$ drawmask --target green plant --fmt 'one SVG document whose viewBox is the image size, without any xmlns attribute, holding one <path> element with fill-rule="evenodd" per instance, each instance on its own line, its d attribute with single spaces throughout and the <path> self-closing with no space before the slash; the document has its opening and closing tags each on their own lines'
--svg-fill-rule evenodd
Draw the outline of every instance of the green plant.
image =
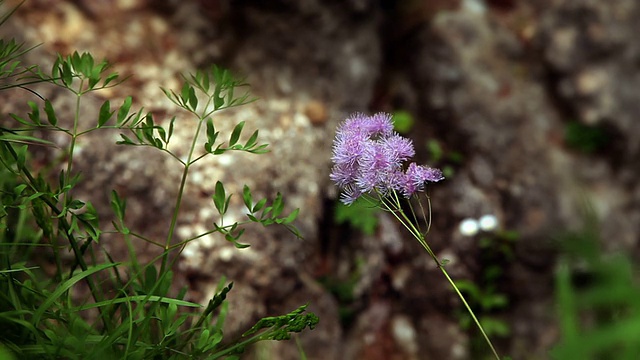
<svg viewBox="0 0 640 360">
<path fill-rule="evenodd" d="M 349 224 L 349 225 L 365 234 L 370 236 L 374 234 L 378 224 L 378 214 L 381 210 L 374 206 L 373 206 L 363 199 L 357 199 L 350 207 L 340 202 L 336 202 L 334 210 L 334 219 L 337 224 Z"/>
<path fill-rule="evenodd" d="M 343 326 L 348 327 L 354 319 L 356 311 L 354 305 L 356 299 L 354 293 L 355 289 L 362 277 L 362 270 L 365 260 L 359 257 L 355 262 L 355 268 L 349 273 L 347 277 L 342 279 L 332 276 L 323 276 L 318 280 L 321 285 L 334 296 L 338 304 L 338 310 L 340 319 Z"/>
<path fill-rule="evenodd" d="M 133 98 L 127 97 L 120 106 L 113 107 L 109 100 L 104 101 L 92 123 L 90 117 L 81 111 L 83 100 L 88 93 L 116 85 L 121 81 L 118 75 L 110 72 L 108 62 L 96 62 L 89 53 L 58 56 L 49 72 L 34 66 L 23 67 L 17 60 L 22 47 L 13 41 L 0 42 L 2 89 L 42 82 L 64 89 L 76 100 L 72 119 L 62 119 L 50 100 L 42 98 L 27 102 L 31 112 L 25 115 L 9 114 L 17 125 L 12 127 L 0 126 L 0 278 L 0 350 L 13 352 L 17 358 L 43 358 L 214 359 L 220 358 L 237 359 L 247 346 L 259 341 L 289 339 L 292 334 L 315 326 L 319 320 L 304 305 L 288 314 L 263 319 L 237 339 L 225 339 L 221 330 L 228 311 L 225 299 L 234 285 L 221 278 L 217 292 L 206 306 L 184 300 L 187 289 L 174 290 L 173 269 L 178 256 L 170 256 L 183 249 L 186 244 L 206 234 L 217 233 L 240 249 L 250 245 L 239 242 L 246 224 L 257 223 L 265 226 L 276 224 L 284 226 L 296 236 L 301 236 L 293 224 L 299 210 L 284 215 L 284 198 L 278 193 L 274 200 L 254 198 L 249 187 L 244 186 L 242 197 L 247 213 L 247 220 L 230 224 L 214 223 L 206 233 L 175 243 L 174 236 L 190 167 L 205 156 L 216 156 L 233 150 L 257 154 L 265 153 L 267 145 L 258 143 L 259 131 L 255 130 L 247 139 L 243 135 L 245 122 L 239 122 L 223 141 L 212 117 L 218 111 L 252 101 L 246 91 L 238 95 L 237 90 L 246 85 L 221 68 L 216 67 L 187 76 L 180 92 L 163 89 L 168 99 L 192 115 L 197 124 L 187 158 L 180 158 L 167 148 L 174 130 L 174 117 L 165 127 L 156 122 L 152 114 L 132 111 Z M 86 134 L 105 129 L 122 130 L 120 145 L 153 147 L 171 157 L 183 170 L 168 232 L 164 242 L 155 241 L 129 228 L 126 219 L 127 201 L 112 190 L 110 204 L 115 217 L 112 230 L 101 228 L 96 207 L 89 201 L 77 198 L 74 190 L 82 179 L 73 164 L 76 150 Z M 35 135 L 44 132 L 57 132 L 69 138 L 64 165 L 55 181 L 49 181 L 49 174 L 38 172 L 31 164 L 31 148 L 37 146 L 56 148 L 54 144 Z M 116 262 L 101 246 L 101 239 L 107 231 L 128 244 L 129 256 L 127 263 Z M 227 212 L 232 194 L 228 194 L 222 182 L 216 181 L 212 202 L 221 217 Z M 134 241 L 144 241 L 161 249 L 161 255 L 146 263 L 139 262 Z M 41 258 L 43 253 L 51 255 L 52 268 L 44 269 L 49 261 Z M 206 143 L 198 144 L 200 132 L 206 133 Z M 66 252 L 72 254 L 72 261 L 63 259 Z M 82 288 L 88 289 L 88 298 L 82 295 Z"/>
<path fill-rule="evenodd" d="M 598 221 L 592 213 L 587 216 L 583 230 L 568 233 L 559 237 L 558 241 L 563 251 L 559 258 L 555 277 L 556 295 L 556 307 L 561 333 L 560 341 L 550 353 L 552 359 L 636 359 L 640 357 L 640 287 L 637 276 L 640 269 L 627 253 L 607 254 L 600 248 Z"/>
<path fill-rule="evenodd" d="M 439 141 L 433 139 L 429 139 L 426 143 L 426 147 L 429 154 L 434 163 L 444 163 L 442 170 L 444 175 L 448 178 L 453 176 L 455 172 L 454 166 L 462 164 L 464 159 L 463 155 L 459 152 L 455 151 L 445 151 Z"/>
<path fill-rule="evenodd" d="M 394 130 L 401 134 L 406 134 L 410 132 L 413 127 L 415 122 L 413 116 L 410 112 L 402 110 L 398 110 L 393 112 L 394 124 Z"/>
<path fill-rule="evenodd" d="M 488 336 L 505 338 L 509 336 L 511 332 L 509 325 L 504 319 L 500 317 L 500 312 L 506 309 L 509 304 L 508 295 L 500 291 L 499 286 L 505 277 L 504 268 L 514 257 L 513 248 L 518 237 L 518 233 L 503 230 L 493 233 L 485 233 L 479 240 L 481 269 L 476 280 L 457 280 L 456 284 L 462 293 L 466 295 L 470 306 L 477 315 Z M 467 312 L 460 310 L 458 314 L 461 327 L 468 330 L 472 330 L 472 319 Z M 482 346 L 483 338 L 479 333 L 471 338 L 473 355 L 483 353 Z"/>
<path fill-rule="evenodd" d="M 576 121 L 571 121 L 566 124 L 564 138 L 565 142 L 567 146 L 576 150 L 589 154 L 595 153 L 608 146 L 611 140 L 607 131 L 602 125 L 586 125 Z"/>
</svg>

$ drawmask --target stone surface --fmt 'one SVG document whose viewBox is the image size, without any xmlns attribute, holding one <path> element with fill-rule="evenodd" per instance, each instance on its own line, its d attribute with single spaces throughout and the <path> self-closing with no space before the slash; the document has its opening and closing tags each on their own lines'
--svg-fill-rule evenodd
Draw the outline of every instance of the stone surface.
<svg viewBox="0 0 640 360">
<path fill-rule="evenodd" d="M 302 208 L 298 224 L 306 239 L 300 241 L 281 228 L 249 227 L 243 240 L 253 246 L 239 251 L 219 236 L 202 237 L 185 247 L 179 266 L 181 280 L 191 288 L 190 299 L 206 302 L 223 275 L 236 283 L 230 299 L 229 333 L 238 333 L 260 317 L 282 313 L 309 301 L 322 321 L 317 329 L 300 336 L 308 359 L 470 359 L 469 336 L 459 325 L 460 302 L 431 260 L 388 215 L 380 215 L 377 232 L 369 237 L 333 223 L 332 212 L 336 191 L 328 180 L 331 142 L 336 124 L 350 112 L 408 110 L 416 119 L 412 133 L 419 161 L 450 169 L 447 180 L 429 189 L 434 213 L 429 241 L 438 255 L 449 260 L 447 268 L 453 278 L 476 280 L 487 265 L 478 237 L 466 237 L 457 230 L 460 220 L 493 214 L 503 229 L 519 233 L 511 258 L 492 258 L 503 270 L 497 287 L 508 297 L 508 306 L 494 314 L 511 326 L 510 336 L 496 341 L 500 352 L 518 358 L 544 359 L 558 336 L 553 305 L 554 238 L 565 230 L 578 228 L 584 220 L 581 210 L 585 197 L 594 205 L 608 249 L 637 253 L 640 213 L 638 125 L 637 76 L 640 6 L 633 0 L 621 0 L 609 3 L 594 0 L 490 1 L 485 0 L 378 2 L 368 0 L 332 1 L 168 1 L 161 4 L 148 1 L 28 1 L 7 28 L 29 43 L 44 42 L 32 59 L 50 65 L 53 52 L 88 51 L 113 61 L 115 70 L 132 77 L 121 86 L 99 94 L 85 106 L 89 116 L 106 97 L 118 102 L 133 93 L 137 105 L 165 120 L 176 114 L 179 124 L 172 147 L 184 155 L 196 124 L 166 101 L 158 86 L 179 89 L 182 74 L 216 62 L 245 75 L 259 101 L 216 115 L 216 127 L 224 133 L 244 119 L 248 129 L 260 129 L 261 141 L 269 143 L 272 152 L 263 156 L 235 153 L 203 159 L 192 171 L 176 236 L 182 241 L 209 229 L 216 218 L 210 197 L 217 179 L 235 194 L 227 221 L 242 220 L 241 186 L 248 184 L 259 198 L 283 192 L 288 210 Z M 160 153 L 112 145 L 116 135 L 90 137 L 77 158 L 79 167 L 88 178 L 80 192 L 98 202 L 106 202 L 111 187 L 129 197 L 131 225 L 152 239 L 165 235 L 181 170 L 174 161 Z M 565 143 L 565 132 L 570 122 L 602 128 L 611 141 L 593 153 L 580 152 Z M 247 357 L 300 358 L 294 342 L 263 345 Z M 25 93 L 2 93 L 1 113 L 18 110 Z M 70 99 L 53 91 L 54 106 L 71 110 Z M 125 248 L 116 241 L 104 241 L 107 248 L 123 256 Z M 347 299 L 328 284 L 350 285 Z M 437 142 L 443 153 L 434 160 L 433 141 Z M 153 245 L 142 251 L 152 257 Z"/>
</svg>

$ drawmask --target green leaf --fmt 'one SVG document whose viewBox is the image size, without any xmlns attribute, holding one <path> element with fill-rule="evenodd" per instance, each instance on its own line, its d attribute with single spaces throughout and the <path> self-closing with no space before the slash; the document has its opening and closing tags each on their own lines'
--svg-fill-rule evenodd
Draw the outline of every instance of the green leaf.
<svg viewBox="0 0 640 360">
<path fill-rule="evenodd" d="M 73 77 L 74 75 L 71 67 L 68 61 L 63 59 L 61 63 L 62 64 L 61 75 L 63 82 L 66 87 L 70 87 L 72 85 L 73 81 Z"/>
<path fill-rule="evenodd" d="M 16 196 L 20 196 L 22 193 L 27 187 L 27 185 L 25 184 L 20 184 L 14 188 L 14 193 Z"/>
<path fill-rule="evenodd" d="M 62 60 L 61 56 L 59 54 L 56 60 L 55 60 L 51 70 L 52 78 L 52 80 L 54 84 L 58 84 L 58 81 L 60 77 L 60 68 L 61 70 L 60 64 Z"/>
<path fill-rule="evenodd" d="M 72 55 L 68 57 L 68 62 L 69 61 L 73 68 L 82 73 L 85 70 L 81 60 L 80 54 L 76 51 L 75 50 L 73 54 Z"/>
<path fill-rule="evenodd" d="M 247 141 L 244 146 L 245 149 L 249 149 L 256 145 L 259 132 L 258 130 L 255 130 L 251 136 Z"/>
<path fill-rule="evenodd" d="M 151 113 L 148 113 L 145 117 L 145 124 L 142 129 L 142 133 L 145 139 L 147 140 L 148 144 L 154 145 L 155 143 L 153 133 L 154 127 L 154 123 L 153 118 Z"/>
<path fill-rule="evenodd" d="M 168 144 L 173 134 L 174 128 L 174 123 L 176 119 L 175 115 L 170 121 L 168 133 L 167 139 L 166 143 Z"/>
<path fill-rule="evenodd" d="M 246 185 L 244 185 L 243 190 L 243 200 L 246 207 L 250 212 L 252 209 L 253 203 L 252 196 L 250 188 Z"/>
<path fill-rule="evenodd" d="M 75 71 L 80 74 L 86 77 L 90 74 L 90 67 L 93 65 L 87 63 L 87 59 L 84 52 L 81 56 L 76 50 L 71 57 L 71 64 Z M 93 59 L 88 59 L 91 61 Z"/>
<path fill-rule="evenodd" d="M 59 190 L 57 190 L 61 193 L 64 192 L 66 181 L 65 171 L 63 170 L 61 170 L 58 177 L 58 182 Z"/>
<path fill-rule="evenodd" d="M 112 116 L 114 112 L 110 110 L 110 101 L 106 100 L 101 107 L 99 111 L 98 126 L 98 127 L 102 127 Z"/>
<path fill-rule="evenodd" d="M 229 146 L 233 146 L 237 143 L 240 136 L 245 123 L 245 121 L 243 121 L 238 124 L 235 127 L 230 137 L 229 144 Z"/>
<path fill-rule="evenodd" d="M 184 104 L 181 101 L 180 97 L 172 90 L 168 90 L 161 87 L 161 89 L 167 98 L 176 105 L 180 107 L 184 108 Z"/>
<path fill-rule="evenodd" d="M 126 199 L 121 199 L 118 194 L 115 190 L 111 190 L 111 198 L 110 203 L 113 211 L 117 218 L 121 220 L 124 219 L 126 211 Z"/>
<path fill-rule="evenodd" d="M 41 318 L 48 309 L 62 296 L 66 293 L 76 284 L 82 280 L 96 273 L 112 267 L 119 266 L 121 263 L 107 263 L 88 268 L 87 270 L 78 273 L 69 279 L 58 285 L 55 291 L 46 297 L 42 304 L 39 305 L 33 314 L 31 322 L 35 326 L 39 326 Z"/>
<path fill-rule="evenodd" d="M 292 213 L 284 219 L 282 223 L 284 224 L 288 224 L 294 221 L 297 217 L 299 213 L 299 208 L 296 208 Z"/>
<path fill-rule="evenodd" d="M 234 246 L 238 249 L 244 249 L 250 247 L 250 245 L 248 244 L 243 244 L 236 241 L 233 241 Z"/>
<path fill-rule="evenodd" d="M 219 133 L 215 131 L 215 127 L 211 118 L 208 118 L 206 122 L 206 129 L 207 141 L 205 144 L 205 150 L 209 153 L 211 153 L 216 141 Z"/>
<path fill-rule="evenodd" d="M 210 87 L 211 83 L 210 82 L 209 75 L 207 71 L 203 71 L 202 74 L 202 78 L 200 82 L 203 91 L 208 94 Z"/>
<path fill-rule="evenodd" d="M 81 214 L 77 215 L 80 220 L 84 221 L 85 229 L 93 241 L 98 241 L 100 236 L 102 232 L 100 228 L 99 220 L 97 211 L 91 202 L 87 201 L 85 205 L 85 211 Z"/>
<path fill-rule="evenodd" d="M 111 73 L 113 74 L 108 75 L 105 79 L 102 86 L 105 87 L 110 83 L 118 78 L 120 76 L 116 73 Z"/>
<path fill-rule="evenodd" d="M 130 138 L 123 134 L 120 134 L 120 135 L 123 140 L 115 142 L 117 143 L 115 144 L 122 145 L 135 145 L 137 144 L 130 139 Z"/>
<path fill-rule="evenodd" d="M 213 100 L 214 106 L 214 110 L 217 110 L 221 108 L 224 104 L 224 100 L 225 99 L 220 96 L 221 90 L 221 86 L 217 82 L 214 88 Z"/>
<path fill-rule="evenodd" d="M 8 115 L 18 122 L 24 125 L 29 126 L 33 126 L 36 125 L 32 122 L 30 122 L 19 116 L 15 114 L 11 113 Z"/>
<path fill-rule="evenodd" d="M 51 125 L 56 126 L 57 124 L 57 118 L 55 114 L 55 112 L 49 99 L 45 99 L 45 104 L 44 108 L 45 112 L 47 115 L 47 120 Z"/>
<path fill-rule="evenodd" d="M 4 134 L 0 135 L 0 141 L 28 144 L 41 144 L 50 146 L 55 147 L 55 144 L 49 141 L 45 140 L 35 137 L 24 135 L 13 134 Z"/>
<path fill-rule="evenodd" d="M 16 150 L 17 158 L 16 162 L 19 170 L 20 169 L 21 170 L 25 168 L 27 153 L 28 148 L 27 145 L 19 146 Z"/>
<path fill-rule="evenodd" d="M 258 201 L 251 210 L 252 213 L 255 213 L 259 211 L 264 208 L 265 204 L 266 206 L 267 199 L 262 199 Z"/>
<path fill-rule="evenodd" d="M 169 320 L 174 319 L 177 313 L 178 308 L 176 303 L 170 303 L 167 309 L 167 317 Z"/>
<path fill-rule="evenodd" d="M 264 144 L 262 145 L 261 145 L 256 148 L 247 151 L 251 152 L 249 153 L 258 154 L 264 154 L 269 152 L 269 150 L 265 150 L 268 146 L 268 144 Z"/>
<path fill-rule="evenodd" d="M 166 131 L 161 127 L 160 126 L 156 127 L 156 131 L 157 130 L 161 140 L 163 141 L 161 142 L 167 143 Z"/>
<path fill-rule="evenodd" d="M 220 214 L 223 215 L 226 211 L 225 205 L 226 201 L 226 195 L 224 187 L 222 183 L 223 182 L 217 181 L 215 187 L 215 192 L 213 196 L 214 205 Z"/>
<path fill-rule="evenodd" d="M 40 116 L 38 105 L 34 102 L 32 101 L 28 101 L 27 103 L 31 109 L 31 113 L 28 113 L 29 118 L 33 121 L 33 123 L 39 126 L 41 125 Z"/>
<path fill-rule="evenodd" d="M 85 206 L 85 204 L 86 203 L 80 200 L 74 199 L 68 203 L 67 208 L 74 210 L 78 210 Z"/>
<path fill-rule="evenodd" d="M 90 222 L 98 219 L 97 215 L 91 212 L 85 212 L 78 215 L 78 218 L 84 221 Z"/>
<path fill-rule="evenodd" d="M 190 93 L 192 89 L 190 85 L 188 83 L 184 83 L 182 89 L 181 88 L 180 102 L 182 106 L 182 107 L 186 107 L 187 103 L 188 105 Z"/>
<path fill-rule="evenodd" d="M 196 111 L 197 109 L 198 101 L 197 97 L 195 93 L 195 89 L 193 87 L 189 87 L 188 99 L 189 103 L 190 106 L 193 111 Z"/>
<path fill-rule="evenodd" d="M 274 201 L 272 205 L 272 218 L 275 218 L 281 214 L 283 210 L 284 206 L 283 201 L 282 194 L 278 192 Z"/>
<path fill-rule="evenodd" d="M 129 113 L 130 109 L 132 105 L 132 98 L 133 97 L 129 96 L 124 100 L 123 104 L 118 111 L 117 118 L 117 124 L 122 126 Z"/>
</svg>

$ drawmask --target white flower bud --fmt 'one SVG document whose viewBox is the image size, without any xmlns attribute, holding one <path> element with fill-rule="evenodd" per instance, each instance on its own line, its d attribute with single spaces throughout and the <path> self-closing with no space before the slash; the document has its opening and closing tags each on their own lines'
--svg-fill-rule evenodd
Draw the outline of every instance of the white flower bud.
<svg viewBox="0 0 640 360">
<path fill-rule="evenodd" d="M 471 237 L 477 234 L 479 230 L 479 226 L 478 222 L 474 219 L 470 218 L 465 218 L 459 225 L 459 230 L 462 235 Z"/>
<path fill-rule="evenodd" d="M 495 215 L 488 214 L 483 216 L 478 220 L 480 229 L 484 231 L 489 232 L 496 230 L 498 227 L 498 221 Z"/>
</svg>

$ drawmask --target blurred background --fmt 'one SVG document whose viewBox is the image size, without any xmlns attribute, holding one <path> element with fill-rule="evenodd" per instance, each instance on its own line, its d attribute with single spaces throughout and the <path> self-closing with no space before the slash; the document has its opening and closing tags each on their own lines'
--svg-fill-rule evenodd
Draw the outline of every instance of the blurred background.
<svg viewBox="0 0 640 360">
<path fill-rule="evenodd" d="M 258 101 L 218 116 L 221 130 L 243 120 L 258 130 L 273 152 L 265 156 L 234 155 L 214 159 L 194 169 L 178 234 L 183 240 L 209 228 L 214 211 L 209 197 L 217 180 L 223 180 L 229 191 L 241 191 L 243 183 L 267 197 L 281 191 L 289 208 L 301 208 L 298 224 L 305 238 L 299 241 L 282 229 L 254 229 L 245 236 L 252 248 L 237 251 L 221 238 L 203 238 L 189 245 L 181 257 L 179 275 L 194 301 L 208 301 L 222 275 L 235 282 L 230 300 L 229 332 L 240 332 L 259 318 L 289 311 L 306 302 L 321 319 L 317 329 L 300 334 L 300 343 L 309 359 L 484 359 L 490 354 L 456 296 L 431 259 L 391 216 L 359 204 L 346 208 L 337 203 L 337 189 L 329 182 L 331 147 L 336 125 L 353 112 L 395 114 L 397 132 L 414 139 L 418 162 L 443 169 L 447 180 L 429 187 L 433 213 L 429 241 L 471 303 L 501 354 L 517 359 L 639 358 L 640 354 L 640 294 L 636 283 L 640 217 L 640 123 L 635 119 L 640 109 L 640 4 L 635 0 L 344 0 L 194 0 L 176 1 L 128 0 L 27 0 L 0 32 L 31 45 L 42 44 L 29 55 L 33 62 L 50 67 L 56 55 L 87 51 L 112 63 L 113 70 L 130 78 L 120 86 L 102 91 L 99 96 L 118 102 L 132 94 L 135 105 L 167 120 L 178 113 L 159 88 L 180 89 L 181 75 L 216 64 L 244 75 Z M 86 181 L 84 195 L 107 204 L 111 187 L 129 199 L 131 226 L 152 237 L 167 230 L 179 170 L 162 156 L 114 146 L 115 138 L 101 137 L 86 143 L 77 159 Z M 261 344 L 247 353 L 246 359 L 298 359 L 300 355 L 293 342 Z M 24 92 L 0 93 L 2 116 L 15 110 L 33 95 Z M 193 124 L 177 118 L 176 147 L 185 146 Z M 46 89 L 57 107 L 73 100 Z M 121 243 L 105 244 L 116 255 L 127 250 Z"/>
</svg>

